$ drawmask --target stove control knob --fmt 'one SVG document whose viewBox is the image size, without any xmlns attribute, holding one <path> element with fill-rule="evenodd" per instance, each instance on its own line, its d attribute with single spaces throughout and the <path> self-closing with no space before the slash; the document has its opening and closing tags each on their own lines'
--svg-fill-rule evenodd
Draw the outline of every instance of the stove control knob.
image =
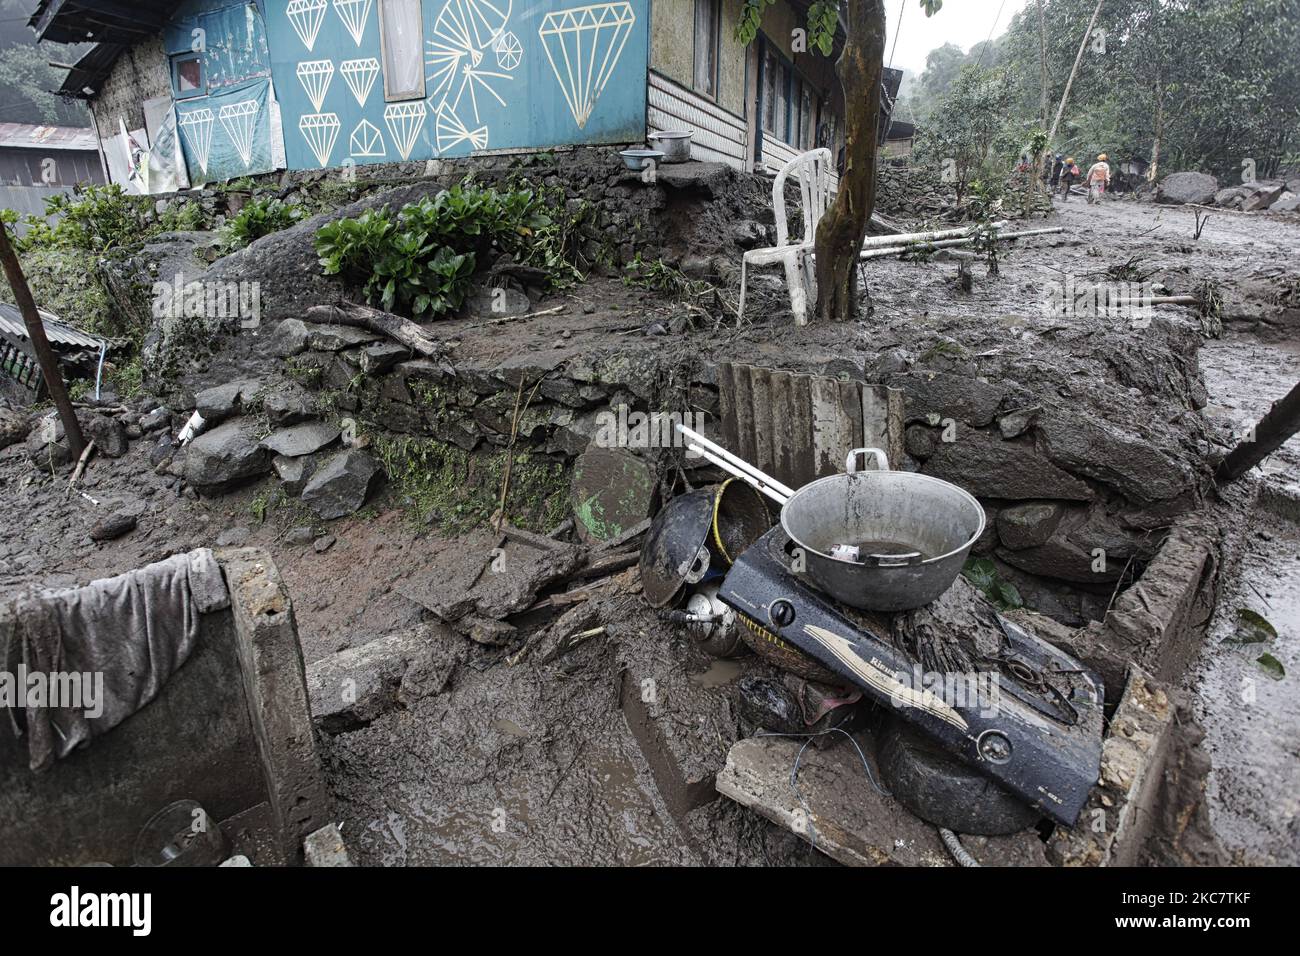
<svg viewBox="0 0 1300 956">
<path fill-rule="evenodd" d="M 772 624 L 778 628 L 786 628 L 794 623 L 796 616 L 795 608 L 789 600 L 779 599 L 771 604 L 769 610 L 769 617 Z"/>
</svg>

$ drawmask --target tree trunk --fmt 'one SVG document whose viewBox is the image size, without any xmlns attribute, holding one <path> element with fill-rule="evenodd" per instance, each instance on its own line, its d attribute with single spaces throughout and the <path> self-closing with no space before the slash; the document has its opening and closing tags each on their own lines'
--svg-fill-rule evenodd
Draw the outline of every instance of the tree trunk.
<svg viewBox="0 0 1300 956">
<path fill-rule="evenodd" d="M 883 0 L 847 0 L 847 41 L 836 68 L 844 92 L 846 116 L 845 127 L 845 165 L 835 200 L 820 222 L 815 239 L 816 273 L 818 292 L 816 312 L 819 321 L 852 321 L 856 315 L 859 253 L 875 205 L 880 89 L 886 37 L 886 20 Z"/>
<path fill-rule="evenodd" d="M 1088 26 L 1082 39 L 1070 74 L 1068 78 L 1056 116 L 1049 134 L 1049 146 L 1054 145 L 1059 128 L 1066 106 L 1073 82 L 1075 78 L 1085 50 L 1105 0 L 1099 0 Z"/>
<path fill-rule="evenodd" d="M 1037 4 L 1040 32 L 1041 93 L 1040 104 L 1040 123 L 1042 127 L 1046 128 L 1049 105 L 1049 80 L 1047 46 L 1047 38 L 1043 0 L 1037 0 Z"/>
<path fill-rule="evenodd" d="M 16 305 L 21 313 L 48 391 L 57 409 L 65 431 L 65 438 L 70 454 L 74 460 L 80 457 L 85 448 L 85 439 L 65 387 L 60 368 L 51 348 L 37 307 L 15 251 L 9 240 L 7 227 L 0 222 L 0 260 L 13 292 Z"/>
<path fill-rule="evenodd" d="M 1154 136 L 1149 169 L 1147 173 L 1147 180 L 1153 183 L 1157 181 L 1164 116 L 1164 94 L 1161 71 L 1157 70 L 1155 85 L 1156 107 L 1154 121 Z"/>
</svg>

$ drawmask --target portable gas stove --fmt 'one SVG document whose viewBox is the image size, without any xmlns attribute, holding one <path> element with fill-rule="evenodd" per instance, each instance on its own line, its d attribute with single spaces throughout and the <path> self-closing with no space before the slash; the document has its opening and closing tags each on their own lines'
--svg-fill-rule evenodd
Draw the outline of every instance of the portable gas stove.
<svg viewBox="0 0 1300 956">
<path fill-rule="evenodd" d="M 883 628 L 859 612 L 831 600 L 797 573 L 791 540 L 777 526 L 742 553 L 723 581 L 717 598 L 737 612 L 743 624 L 770 640 L 782 641 L 808 655 L 920 730 L 1033 808 L 1065 826 L 1074 825 L 1099 774 L 1102 744 L 1104 687 L 1100 677 L 1054 646 L 999 616 L 1004 641 L 995 661 L 980 664 L 996 676 L 996 692 L 958 701 L 933 692 L 914 657 L 894 644 Z"/>
</svg>

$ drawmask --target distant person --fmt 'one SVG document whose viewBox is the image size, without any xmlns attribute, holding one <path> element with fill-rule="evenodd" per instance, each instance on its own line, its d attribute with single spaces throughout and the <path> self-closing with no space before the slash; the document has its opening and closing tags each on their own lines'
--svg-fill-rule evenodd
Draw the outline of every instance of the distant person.
<svg viewBox="0 0 1300 956">
<path fill-rule="evenodd" d="M 1061 193 L 1063 200 L 1068 201 L 1070 190 L 1073 185 L 1080 180 L 1081 174 L 1080 170 L 1073 157 L 1064 160 L 1060 182 Z"/>
<path fill-rule="evenodd" d="M 1053 191 L 1058 189 L 1064 167 L 1064 160 L 1062 154 L 1056 153 L 1051 167 L 1050 178 L 1050 186 Z"/>
<path fill-rule="evenodd" d="M 1088 203 L 1093 204 L 1100 201 L 1111 182 L 1111 168 L 1108 163 L 1108 157 L 1106 153 L 1098 154 L 1097 161 L 1090 168 L 1086 177 L 1086 182 L 1088 189 Z"/>
</svg>

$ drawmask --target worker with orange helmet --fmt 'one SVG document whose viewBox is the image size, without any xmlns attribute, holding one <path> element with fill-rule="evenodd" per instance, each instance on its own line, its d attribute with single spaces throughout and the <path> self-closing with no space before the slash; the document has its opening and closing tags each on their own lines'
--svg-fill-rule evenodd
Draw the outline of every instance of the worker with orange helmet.
<svg viewBox="0 0 1300 956">
<path fill-rule="evenodd" d="M 1088 188 L 1088 199 L 1089 205 L 1100 201 L 1111 181 L 1111 168 L 1108 162 L 1108 156 L 1105 152 L 1097 156 L 1097 162 L 1090 167 L 1085 180 Z"/>
<path fill-rule="evenodd" d="M 1063 200 L 1068 201 L 1070 189 L 1074 184 L 1080 180 L 1081 175 L 1080 170 L 1073 157 L 1067 157 L 1064 161 L 1060 181 L 1060 187 Z"/>
</svg>

